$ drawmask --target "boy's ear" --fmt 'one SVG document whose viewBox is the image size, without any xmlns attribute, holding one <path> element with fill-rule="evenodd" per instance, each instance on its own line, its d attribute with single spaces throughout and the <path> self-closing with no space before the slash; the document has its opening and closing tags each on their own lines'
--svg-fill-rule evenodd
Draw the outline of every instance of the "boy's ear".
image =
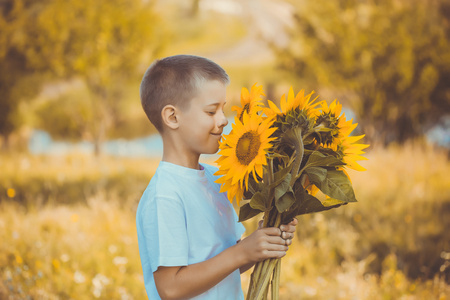
<svg viewBox="0 0 450 300">
<path fill-rule="evenodd" d="M 165 106 L 164 106 L 161 112 L 162 120 L 165 125 L 172 129 L 177 129 L 179 125 L 177 115 L 177 108 L 172 105 L 167 105 Z"/>
</svg>

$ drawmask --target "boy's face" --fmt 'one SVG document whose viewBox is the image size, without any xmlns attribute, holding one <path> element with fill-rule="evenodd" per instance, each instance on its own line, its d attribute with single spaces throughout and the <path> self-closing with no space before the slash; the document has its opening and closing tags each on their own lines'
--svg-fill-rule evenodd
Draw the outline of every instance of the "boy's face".
<svg viewBox="0 0 450 300">
<path fill-rule="evenodd" d="M 212 154 L 218 151 L 219 144 L 222 134 L 223 128 L 229 123 L 224 114 L 223 109 L 226 102 L 226 87 L 222 82 L 215 81 L 204 81 L 199 87 L 197 94 L 191 101 L 188 108 L 180 112 L 178 116 L 180 139 L 180 145 L 187 154 L 199 155 L 202 154 Z"/>
</svg>

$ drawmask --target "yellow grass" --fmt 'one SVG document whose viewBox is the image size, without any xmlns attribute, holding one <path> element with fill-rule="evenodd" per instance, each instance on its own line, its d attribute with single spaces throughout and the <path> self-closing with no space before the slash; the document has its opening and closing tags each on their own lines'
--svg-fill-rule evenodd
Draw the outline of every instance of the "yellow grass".
<svg viewBox="0 0 450 300">
<path fill-rule="evenodd" d="M 158 162 L 142 159 L 94 158 L 82 156 L 54 157 L 34 157 L 26 155 L 2 155 L 0 161 L 0 299 L 60 299 L 146 299 L 139 257 L 135 225 L 135 212 L 138 199 L 155 169 Z M 450 261 L 450 217 L 450 163 L 446 153 L 420 144 L 411 144 L 406 146 L 386 149 L 371 149 L 367 156 L 370 160 L 362 163 L 368 170 L 364 172 L 350 172 L 359 202 L 327 212 L 299 217 L 298 235 L 283 261 L 280 295 L 282 299 L 450 299 L 449 275 Z M 32 205 L 33 194 L 23 191 L 32 185 L 34 196 L 41 201 L 39 205 Z M 72 192 L 78 186 L 87 191 L 81 194 L 65 193 L 64 188 L 68 187 Z M 243 289 L 246 290 L 250 271 L 242 276 Z M 245 224 L 249 232 L 255 228 L 255 220 Z M 64 199 L 77 194 L 81 199 Z M 55 199 L 48 201 L 44 198 L 49 195 Z M 93 188 L 87 189 L 89 179 Z"/>
</svg>

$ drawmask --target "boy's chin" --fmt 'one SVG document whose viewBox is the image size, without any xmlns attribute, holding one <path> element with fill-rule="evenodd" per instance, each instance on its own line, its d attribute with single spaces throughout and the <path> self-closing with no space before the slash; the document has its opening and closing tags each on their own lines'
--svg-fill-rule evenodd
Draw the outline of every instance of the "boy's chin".
<svg viewBox="0 0 450 300">
<path fill-rule="evenodd" d="M 219 146 L 218 146 L 214 149 L 212 149 L 208 151 L 206 151 L 202 154 L 212 155 L 210 154 L 216 154 L 218 152 L 219 148 Z"/>
<path fill-rule="evenodd" d="M 217 153 L 219 149 L 218 149 L 214 151 L 209 151 L 202 153 L 208 155 L 216 154 Z"/>
</svg>

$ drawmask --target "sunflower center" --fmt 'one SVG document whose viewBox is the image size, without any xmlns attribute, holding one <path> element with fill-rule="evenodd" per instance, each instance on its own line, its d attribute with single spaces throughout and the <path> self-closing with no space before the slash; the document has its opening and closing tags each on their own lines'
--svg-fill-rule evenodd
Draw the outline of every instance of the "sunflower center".
<svg viewBox="0 0 450 300">
<path fill-rule="evenodd" d="M 256 131 L 248 131 L 241 136 L 238 141 L 236 147 L 236 156 L 241 164 L 245 165 L 249 165 L 253 159 L 257 156 L 259 148 L 261 144 L 259 137 Z"/>
<path fill-rule="evenodd" d="M 338 122 L 339 120 L 335 117 L 334 113 L 328 113 L 322 115 L 317 118 L 316 123 L 319 124 L 323 123 L 326 129 L 327 128 L 332 130 L 330 131 L 321 133 L 322 143 L 326 145 L 331 145 L 338 136 L 339 132 Z"/>
</svg>

